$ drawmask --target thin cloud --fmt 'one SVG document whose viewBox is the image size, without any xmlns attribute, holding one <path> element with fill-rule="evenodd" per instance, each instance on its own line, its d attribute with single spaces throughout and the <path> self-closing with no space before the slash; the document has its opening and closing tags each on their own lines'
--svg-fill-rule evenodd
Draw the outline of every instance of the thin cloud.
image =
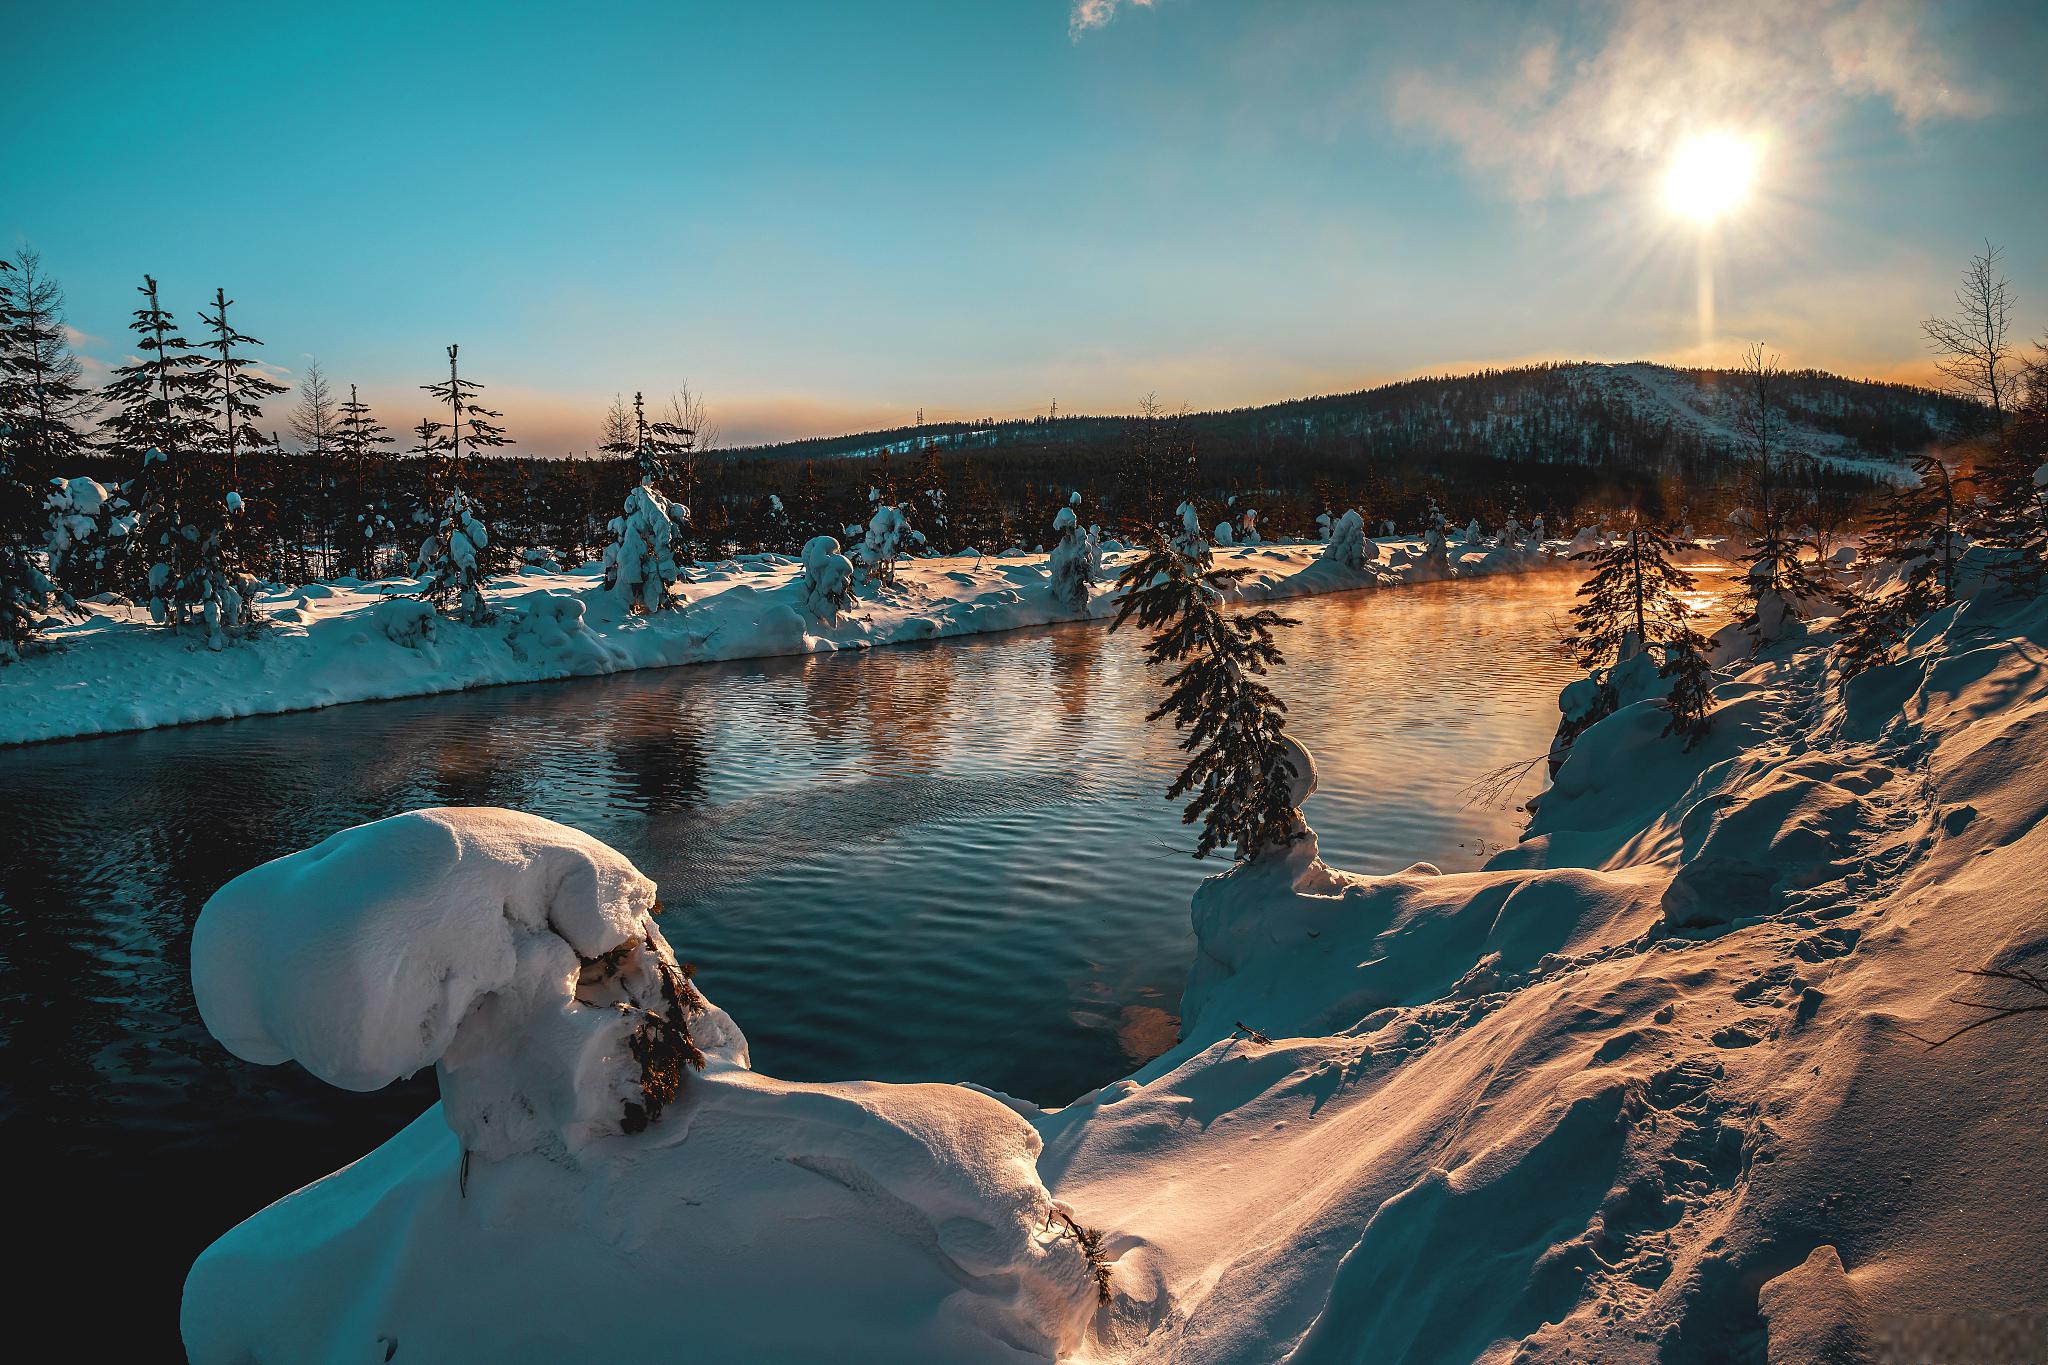
<svg viewBox="0 0 2048 1365">
<path fill-rule="evenodd" d="M 1763 1 L 1705 6 L 1662 0 L 1625 0 L 1594 39 L 1572 48 L 1547 33 L 1528 38 L 1480 70 L 1408 70 L 1395 78 L 1391 102 L 1396 121 L 1457 146 L 1474 170 L 1498 177 L 1506 195 L 1525 200 L 1599 192 L 1637 174 L 1686 132 L 1712 126 L 1763 127 L 1816 117 L 1856 99 L 1883 99 L 1904 126 L 1936 119 L 1983 116 L 1992 106 L 1990 90 L 1965 84 L 1931 30 L 1932 7 L 1917 0 L 1831 0 L 1806 7 Z"/>
<path fill-rule="evenodd" d="M 1069 26 L 1070 37 L 1077 42 L 1086 32 L 1108 25 L 1122 5 L 1127 3 L 1141 8 L 1151 6 L 1156 0 L 1073 0 L 1070 11 Z"/>
</svg>

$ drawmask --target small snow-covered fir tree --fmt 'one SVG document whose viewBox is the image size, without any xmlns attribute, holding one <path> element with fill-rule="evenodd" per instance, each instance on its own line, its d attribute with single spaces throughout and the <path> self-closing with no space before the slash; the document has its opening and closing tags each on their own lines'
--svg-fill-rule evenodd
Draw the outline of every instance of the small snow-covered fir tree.
<svg viewBox="0 0 2048 1365">
<path fill-rule="evenodd" d="M 1058 537 L 1047 562 L 1052 596 L 1076 612 L 1085 611 L 1100 571 L 1100 539 L 1098 527 L 1082 527 L 1077 511 L 1082 495 L 1077 490 L 1055 516 L 1053 527 Z"/>
<path fill-rule="evenodd" d="M 884 590 L 893 585 L 898 562 L 909 550 L 915 534 L 900 505 L 883 498 L 878 489 L 870 492 L 874 507 L 857 551 L 864 582 L 876 591 Z"/>
<path fill-rule="evenodd" d="M 157 282 L 147 275 L 139 289 L 145 299 L 130 321 L 142 359 L 116 369 L 104 395 L 111 410 L 101 424 L 102 442 L 117 455 L 138 461 L 131 499 L 137 512 L 141 586 L 154 620 L 177 629 L 203 622 L 209 648 L 223 647 L 227 630 L 246 619 L 244 596 L 228 543 L 231 519 L 241 511 L 241 498 L 227 478 L 227 443 L 240 435 L 259 389 L 245 389 L 232 382 L 247 367 L 235 364 L 234 346 L 245 340 L 220 321 L 226 340 L 226 370 L 217 369 L 180 336 L 171 313 L 161 307 Z M 225 384 L 223 402 L 214 403 L 216 384 Z"/>
<path fill-rule="evenodd" d="M 1923 454 L 1912 461 L 1916 483 L 1893 489 L 1870 522 L 1864 542 L 1865 558 L 1897 570 L 1893 582 L 1865 584 L 1842 615 L 1841 665 L 1845 675 L 1853 675 L 1887 659 L 1915 622 L 1954 599 L 1957 559 L 1962 546 L 1957 479 L 1941 458 Z"/>
<path fill-rule="evenodd" d="M 69 471 L 63 467 L 86 448 L 81 426 L 94 406 L 94 397 L 82 384 L 83 364 L 72 350 L 64 317 L 64 293 L 58 284 L 42 267 L 38 252 L 24 247 L 13 262 L 0 261 L 0 309 L 12 320 L 0 325 L 0 347 L 6 355 L 0 362 L 0 382 L 9 388 L 0 415 L 12 429 L 15 475 L 33 486 Z"/>
<path fill-rule="evenodd" d="M 424 579 L 421 596 L 472 625 L 485 624 L 493 618 L 484 589 L 492 540 L 481 509 L 463 487 L 463 447 L 488 449 L 510 444 L 504 430 L 496 421 L 502 414 L 481 406 L 474 397 L 483 386 L 459 375 L 457 345 L 447 347 L 450 369 L 448 380 L 421 387 L 450 409 L 448 423 L 421 421 L 419 450 L 429 464 L 430 533 L 422 544 L 413 571 Z"/>
<path fill-rule="evenodd" d="M 1424 538 L 1424 550 L 1423 563 L 1430 568 L 1447 572 L 1449 568 L 1447 529 L 1447 517 L 1433 500 L 1430 504 Z"/>
<path fill-rule="evenodd" d="M 395 441 L 351 383 L 348 400 L 338 405 L 332 443 L 344 483 L 344 509 L 340 519 L 339 572 L 367 579 L 377 576 L 380 545 L 399 531 L 380 486 L 387 452 L 380 448 Z"/>
<path fill-rule="evenodd" d="M 690 519 L 690 508 L 669 499 L 660 490 L 660 481 L 673 469 L 672 461 L 691 448 L 692 432 L 673 423 L 647 420 L 642 393 L 636 392 L 629 427 L 630 450 L 607 447 L 617 453 L 630 453 L 637 461 L 641 481 L 628 495 L 621 515 L 610 522 L 612 541 L 606 552 L 604 581 L 607 589 L 618 591 L 629 600 L 633 610 L 650 613 L 676 606 L 671 590 L 684 576 L 678 562 L 679 531 Z"/>
<path fill-rule="evenodd" d="M 471 497 L 459 486 L 449 485 L 431 532 L 422 543 L 413 571 L 423 579 L 420 595 L 438 608 L 473 626 L 487 623 L 494 618 L 484 592 L 484 566 L 481 558 L 490 545 L 490 533 Z"/>
<path fill-rule="evenodd" d="M 1364 519 L 1356 509 L 1347 509 L 1330 527 L 1326 543 L 1318 558 L 1355 572 L 1362 570 L 1368 559 L 1377 557 L 1377 547 L 1373 546 L 1369 555 Z"/>
<path fill-rule="evenodd" d="M 682 576 L 673 552 L 675 514 L 668 499 L 646 478 L 627 495 L 622 515 L 611 522 L 614 539 L 606 554 L 604 581 L 607 587 L 625 598 L 634 612 L 652 613 L 678 606 L 672 590 Z"/>
<path fill-rule="evenodd" d="M 1994 452 L 1976 478 L 1982 497 L 1977 529 L 1984 543 L 2001 554 L 1992 571 L 2000 581 L 2028 596 L 2039 595 L 2048 574 L 2048 339 L 2036 346 L 2036 355 L 2007 389 L 2012 406 Z"/>
<path fill-rule="evenodd" d="M 850 609 L 854 599 L 854 567 L 841 552 L 840 541 L 830 536 L 821 535 L 811 539 L 802 547 L 799 586 L 804 609 L 822 624 L 828 626 L 836 625 L 840 614 Z"/>
<path fill-rule="evenodd" d="M 1243 575 L 1242 571 L 1218 569 L 1149 528 L 1141 536 L 1141 552 L 1116 581 L 1124 595 L 1112 630 L 1132 619 L 1152 633 L 1145 650 L 1151 664 L 1176 667 L 1164 680 L 1169 694 L 1147 719 L 1170 718 L 1184 734 L 1179 746 L 1192 755 L 1167 792 L 1170 799 L 1190 795 L 1182 820 L 1202 825 L 1196 857 L 1229 847 L 1243 861 L 1299 840 L 1304 830 L 1295 801 L 1299 773 L 1285 731 L 1285 703 L 1260 679 L 1284 662 L 1273 632 L 1296 623 L 1267 608 L 1230 613 L 1223 610 L 1223 596 Z"/>
<path fill-rule="evenodd" d="M 1742 489 L 1746 519 L 1753 535 L 1739 587 L 1748 608 L 1740 624 L 1759 647 L 1783 636 L 1789 623 L 1799 618 L 1801 602 L 1825 597 L 1825 591 L 1807 570 L 1802 555 L 1807 543 L 1794 530 L 1799 501 L 1784 474 L 1779 389 L 1782 373 L 1779 362 L 1758 343 L 1746 350 L 1741 373 L 1742 404 L 1737 422 L 1748 446 L 1743 465 Z"/>
<path fill-rule="evenodd" d="M 57 591 L 46 572 L 42 554 L 45 522 L 42 496 L 21 469 L 27 452 L 26 430 L 15 424 L 17 418 L 35 409 L 33 353 L 19 293 L 18 271 L 11 261 L 0 260 L 0 664 L 16 661 L 39 634 L 43 617 Z"/>
<path fill-rule="evenodd" d="M 1175 513 L 1179 524 L 1170 542 L 1175 550 L 1199 567 L 1206 568 L 1213 563 L 1213 552 L 1210 541 L 1203 531 L 1198 505 L 1192 497 L 1178 505 Z"/>
<path fill-rule="evenodd" d="M 1581 666 L 1597 674 L 1646 651 L 1657 661 L 1659 674 L 1674 681 L 1665 705 L 1670 716 L 1667 731 L 1684 736 L 1690 749 L 1708 730 L 1711 718 L 1710 670 L 1705 658 L 1708 643 L 1693 626 L 1696 614 L 1682 596 L 1696 586 L 1693 577 L 1671 562 L 1676 546 L 1666 530 L 1633 515 L 1610 542 L 1571 556 L 1593 565 L 1593 573 L 1579 591 L 1570 644 Z"/>
<path fill-rule="evenodd" d="M 199 380 L 197 390 L 207 409 L 207 421 L 200 429 L 200 466 L 218 497 L 198 501 L 199 565 L 173 589 L 180 601 L 196 604 L 209 623 L 210 644 L 217 648 L 223 628 L 245 624 L 253 604 L 246 592 L 242 561 L 250 548 L 239 535 L 252 509 L 242 490 L 242 454 L 273 444 L 254 424 L 261 415 L 260 401 L 286 392 L 288 387 L 267 377 L 244 350 L 262 343 L 238 331 L 230 320 L 231 301 L 217 288 L 212 312 L 200 311 L 206 333 L 195 349 L 215 353 L 194 367 Z"/>
</svg>

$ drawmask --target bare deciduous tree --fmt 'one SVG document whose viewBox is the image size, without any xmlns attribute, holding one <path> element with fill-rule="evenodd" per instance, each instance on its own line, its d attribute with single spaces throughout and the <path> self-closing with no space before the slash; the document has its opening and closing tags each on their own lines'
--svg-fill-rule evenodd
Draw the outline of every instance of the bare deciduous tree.
<svg viewBox="0 0 2048 1365">
<path fill-rule="evenodd" d="M 1936 354 L 1936 365 L 1960 394 L 1979 400 L 1992 409 L 1998 435 L 2003 435 L 2015 380 L 2013 352 L 2008 339 L 2012 304 L 2009 282 L 1999 273 L 2000 249 L 1987 242 L 1983 252 L 1972 257 L 1955 295 L 1956 311 L 1951 317 L 1925 319 L 1922 328 Z"/>
</svg>

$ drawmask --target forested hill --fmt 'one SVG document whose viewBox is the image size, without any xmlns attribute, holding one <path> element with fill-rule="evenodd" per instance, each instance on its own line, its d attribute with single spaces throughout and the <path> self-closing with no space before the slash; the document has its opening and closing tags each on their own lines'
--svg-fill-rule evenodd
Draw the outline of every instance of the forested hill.
<svg viewBox="0 0 2048 1365">
<path fill-rule="evenodd" d="M 1181 416 L 1203 457 L 1277 462 L 1298 454 L 1326 467 L 1334 457 L 1399 467 L 1493 461 L 1587 465 L 1711 484 L 1719 480 L 1731 455 L 1742 448 L 1740 374 L 1724 370 L 1682 369 L 1641 363 L 1563 363 L 1403 381 L 1357 392 Z M 1968 431 L 1978 414 L 1973 405 L 1926 389 L 1800 370 L 1781 377 L 1777 387 L 1785 453 L 1815 457 L 1843 473 L 1889 479 L 1914 453 Z M 1080 415 L 924 425 L 743 448 L 726 452 L 740 458 L 827 460 L 910 453 L 931 442 L 962 453 L 1015 447 L 1116 449 L 1128 441 L 1129 417 Z"/>
</svg>

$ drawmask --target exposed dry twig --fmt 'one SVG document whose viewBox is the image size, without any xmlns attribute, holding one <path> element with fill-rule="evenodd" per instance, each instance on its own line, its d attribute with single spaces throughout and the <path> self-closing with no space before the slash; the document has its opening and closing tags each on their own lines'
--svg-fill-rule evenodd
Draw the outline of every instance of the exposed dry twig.
<svg viewBox="0 0 2048 1365">
<path fill-rule="evenodd" d="M 2026 967 L 1958 969 L 1958 974 L 2016 985 L 2041 997 L 2037 1000 L 2015 1004 L 1950 997 L 1950 1002 L 1959 1006 L 1984 1012 L 1981 1016 L 1934 1040 L 1906 1030 L 1907 1035 L 1931 1048 L 1938 1048 L 1978 1028 L 2023 1015 L 2048 1012 L 2048 980 Z"/>
</svg>

